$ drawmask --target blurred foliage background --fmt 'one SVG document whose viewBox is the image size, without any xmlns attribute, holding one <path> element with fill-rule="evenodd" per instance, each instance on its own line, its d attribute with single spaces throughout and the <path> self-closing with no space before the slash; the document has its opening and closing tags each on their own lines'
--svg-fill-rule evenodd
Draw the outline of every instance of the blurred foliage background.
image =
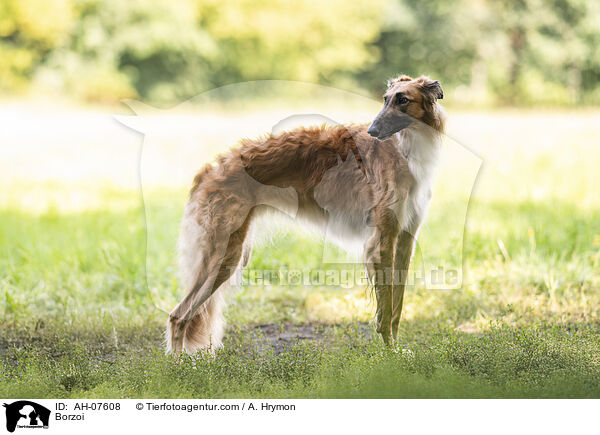
<svg viewBox="0 0 600 435">
<path fill-rule="evenodd" d="M 174 103 L 213 88 L 241 81 L 271 79 L 308 81 L 351 90 L 367 95 L 377 95 L 383 90 L 385 79 L 398 73 L 428 74 L 444 82 L 449 103 L 470 106 L 513 105 L 592 105 L 600 102 L 600 3 L 596 0 L 435 0 L 357 0 L 350 2 L 341 0 L 289 2 L 282 0 L 251 1 L 181 0 L 1 0 L 0 5 L 0 92 L 5 96 L 45 93 L 91 102 L 114 102 L 128 96 L 160 104 Z"/>
</svg>

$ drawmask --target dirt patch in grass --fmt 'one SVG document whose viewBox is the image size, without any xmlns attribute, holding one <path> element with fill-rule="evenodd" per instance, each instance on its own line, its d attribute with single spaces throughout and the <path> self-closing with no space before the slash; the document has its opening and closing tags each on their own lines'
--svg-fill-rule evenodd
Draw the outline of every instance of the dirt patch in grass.
<svg viewBox="0 0 600 435">
<path fill-rule="evenodd" d="M 21 352 L 25 350 L 34 350 L 56 359 L 63 357 L 74 347 L 81 347 L 94 359 L 100 362 L 113 363 L 119 354 L 135 354 L 144 355 L 163 347 L 163 325 L 118 327 L 110 328 L 69 328 L 63 325 L 51 327 L 37 325 L 30 327 L 18 327 L 13 325 L 2 328 L 4 333 L 0 337 L 0 358 L 17 361 Z M 277 356 L 290 347 L 303 342 L 309 342 L 326 346 L 338 340 L 344 342 L 343 337 L 353 333 L 365 338 L 375 333 L 368 323 L 342 324 L 323 324 L 319 323 L 301 324 L 284 324 L 273 323 L 256 325 L 229 326 L 224 337 L 224 346 L 240 345 L 248 349 L 252 348 L 262 352 L 272 349 Z"/>
<path fill-rule="evenodd" d="M 229 330 L 224 340 L 225 347 L 231 341 L 236 341 L 236 335 L 245 334 L 250 337 L 250 345 L 262 350 L 272 348 L 276 354 L 281 354 L 287 348 L 303 342 L 321 343 L 326 345 L 331 343 L 338 337 L 347 335 L 351 331 L 353 332 L 358 331 L 360 336 L 368 337 L 373 333 L 372 329 L 367 322 L 349 325 L 321 324 L 317 323 L 294 325 L 296 324 L 266 324 L 237 328 L 233 328 Z"/>
</svg>

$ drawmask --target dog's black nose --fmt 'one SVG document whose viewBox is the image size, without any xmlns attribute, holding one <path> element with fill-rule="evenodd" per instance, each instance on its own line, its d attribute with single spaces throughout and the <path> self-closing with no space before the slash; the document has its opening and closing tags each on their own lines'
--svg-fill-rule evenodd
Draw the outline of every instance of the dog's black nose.
<svg viewBox="0 0 600 435">
<path fill-rule="evenodd" d="M 376 138 L 377 137 L 379 136 L 379 129 L 372 124 L 369 128 L 368 131 L 368 132 L 371 136 Z"/>
</svg>

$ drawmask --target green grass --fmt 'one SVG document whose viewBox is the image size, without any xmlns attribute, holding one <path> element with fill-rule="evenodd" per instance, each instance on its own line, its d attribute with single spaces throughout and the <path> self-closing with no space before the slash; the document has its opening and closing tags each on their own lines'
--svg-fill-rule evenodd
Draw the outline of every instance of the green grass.
<svg viewBox="0 0 600 435">
<path fill-rule="evenodd" d="M 539 397 L 597 397 L 600 390 L 598 324 L 574 323 L 540 323 L 533 327 L 492 326 L 483 334 L 465 334 L 432 323 L 411 322 L 404 326 L 402 337 L 409 342 L 403 351 L 384 349 L 377 338 L 368 338 L 350 325 L 329 331 L 327 340 L 320 342 L 304 342 L 287 347 L 280 354 L 267 347 L 260 348 L 240 330 L 227 341 L 227 346 L 213 357 L 187 356 L 176 358 L 166 356 L 154 345 L 158 329 L 129 325 L 114 329 L 108 324 L 79 330 L 56 326 L 51 331 L 32 331 L 25 344 L 22 329 L 19 338 L 20 347 L 11 348 L 3 362 L 3 376 L 0 380 L 0 397 L 112 398 L 124 397 L 225 398 L 254 397 L 355 398 L 428 397 L 432 398 Z"/>
<path fill-rule="evenodd" d="M 407 290 L 401 333 L 402 349 L 385 350 L 369 325 L 366 331 L 355 324 L 371 321 L 375 307 L 369 292 L 362 287 L 320 286 L 248 286 L 228 292 L 226 347 L 215 355 L 175 358 L 162 355 L 161 341 L 166 315 L 182 296 L 175 277 L 174 248 L 184 191 L 167 188 L 147 190 L 143 206 L 140 194 L 136 190 L 56 182 L 51 184 L 15 182 L 0 199 L 0 397 L 470 397 L 600 397 L 600 199 L 593 187 L 600 185 L 598 136 L 593 127 L 579 128 L 580 114 L 569 114 L 566 128 L 537 143 L 523 124 L 516 123 L 501 139 L 493 135 L 511 115 L 493 114 L 460 116 L 475 142 L 483 141 L 484 166 L 472 199 L 462 253 L 460 239 L 448 236 L 448 223 L 466 199 L 453 187 L 460 183 L 461 171 L 442 172 L 441 178 L 452 181 L 438 186 L 429 220 L 420 237 L 428 255 L 455 267 L 464 262 L 464 284 L 462 290 L 436 291 L 417 285 Z M 318 269 L 324 242 L 306 233 L 276 233 L 255 248 L 250 267 L 257 270 Z M 302 340 L 283 348 L 272 348 L 254 336 L 252 324 L 338 324 L 313 340 Z M 85 208 L 70 207 L 68 199 L 74 191 L 87 193 Z M 536 131 L 553 128 L 553 121 L 535 118 Z"/>
</svg>

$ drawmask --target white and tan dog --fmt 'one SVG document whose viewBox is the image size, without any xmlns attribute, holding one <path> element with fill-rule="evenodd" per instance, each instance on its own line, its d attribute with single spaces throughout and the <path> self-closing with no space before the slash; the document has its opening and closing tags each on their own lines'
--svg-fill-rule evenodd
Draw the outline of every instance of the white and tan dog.
<svg viewBox="0 0 600 435">
<path fill-rule="evenodd" d="M 208 165 L 196 175 L 183 216 L 179 242 L 181 281 L 187 295 L 170 314 L 167 329 L 167 353 L 220 347 L 224 329 L 222 314 L 223 296 L 218 290 L 240 265 L 247 265 L 250 253 L 249 230 L 258 217 L 272 211 L 296 211 L 299 222 L 319 227 L 327 226 L 327 232 L 343 246 L 359 242 L 363 247 L 365 265 L 374 285 L 377 303 L 376 320 L 377 329 L 386 344 L 392 344 L 397 338 L 406 278 L 417 232 L 426 214 L 431 195 L 431 182 L 438 158 L 445 121 L 444 111 L 436 101 L 444 96 L 440 84 L 424 76 L 414 79 L 406 75 L 389 81 L 383 107 L 370 126 L 360 125 L 302 128 L 256 140 L 243 140 L 238 147 L 219 157 L 215 164 Z"/>
</svg>

